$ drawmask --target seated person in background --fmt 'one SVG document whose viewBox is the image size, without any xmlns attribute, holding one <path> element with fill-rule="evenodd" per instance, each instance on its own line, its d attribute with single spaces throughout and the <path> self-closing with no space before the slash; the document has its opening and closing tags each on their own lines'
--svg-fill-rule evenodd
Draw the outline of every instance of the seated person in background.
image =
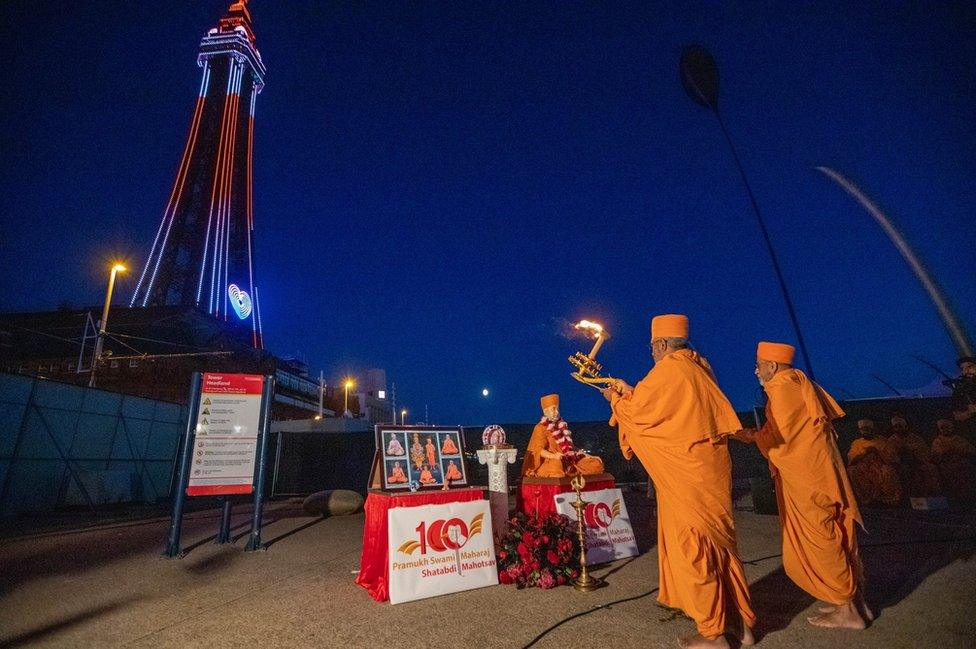
<svg viewBox="0 0 976 649">
<path fill-rule="evenodd" d="M 575 464 L 579 474 L 588 475 L 602 474 L 605 470 L 601 458 L 589 455 L 575 447 L 571 432 L 559 412 L 559 395 L 551 394 L 541 398 L 543 417 L 534 429 L 527 448 L 521 474 L 527 476 L 554 478 L 566 477 L 571 466 Z"/>
<path fill-rule="evenodd" d="M 966 437 L 971 443 L 976 443 L 976 357 L 966 356 L 958 359 L 957 364 L 961 373 L 959 378 L 946 382 L 952 389 L 953 417 L 956 422 L 956 431 Z"/>
<path fill-rule="evenodd" d="M 891 418 L 891 428 L 888 440 L 898 450 L 901 482 L 904 489 L 909 497 L 933 496 L 939 493 L 941 487 L 937 467 L 932 463 L 930 449 L 923 437 L 909 428 L 907 421 L 902 413 L 894 412 Z"/>
<path fill-rule="evenodd" d="M 938 435 L 933 439 L 931 452 L 933 460 L 939 470 L 946 493 L 950 500 L 957 504 L 972 505 L 976 490 L 976 446 L 955 432 L 953 420 L 944 418 L 937 421 Z"/>
<path fill-rule="evenodd" d="M 897 506 L 903 497 L 897 470 L 896 451 L 887 439 L 876 434 L 874 422 L 869 419 L 862 419 L 857 422 L 859 435 L 853 442 L 848 453 L 848 473 L 858 501 L 863 506 L 870 506 L 874 504 L 889 506 Z"/>
</svg>

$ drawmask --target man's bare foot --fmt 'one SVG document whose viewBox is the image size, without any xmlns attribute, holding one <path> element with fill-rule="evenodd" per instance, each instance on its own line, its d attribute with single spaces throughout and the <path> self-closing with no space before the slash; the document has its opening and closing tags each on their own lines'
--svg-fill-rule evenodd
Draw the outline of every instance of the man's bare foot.
<svg viewBox="0 0 976 649">
<path fill-rule="evenodd" d="M 866 624 L 865 620 L 858 611 L 853 602 L 849 602 L 835 608 L 833 611 L 812 616 L 808 618 L 808 622 L 814 626 L 829 628 L 839 628 L 859 630 L 866 628 Z"/>
<path fill-rule="evenodd" d="M 875 617 L 872 610 L 869 607 L 863 594 L 860 592 L 856 598 L 856 604 L 859 612 L 864 619 L 869 623 L 874 621 Z"/>
<path fill-rule="evenodd" d="M 819 605 L 817 610 L 822 613 L 828 613 L 834 611 L 838 606 L 824 601 L 820 601 Z"/>
<path fill-rule="evenodd" d="M 739 641 L 740 646 L 751 646 L 755 645 L 756 641 L 752 630 L 750 627 L 743 625 L 741 633 L 736 635 Z"/>
<path fill-rule="evenodd" d="M 701 634 L 697 634 L 681 637 L 678 641 L 679 645 L 685 649 L 731 649 L 728 640 L 722 635 L 712 639 L 705 638 Z"/>
</svg>

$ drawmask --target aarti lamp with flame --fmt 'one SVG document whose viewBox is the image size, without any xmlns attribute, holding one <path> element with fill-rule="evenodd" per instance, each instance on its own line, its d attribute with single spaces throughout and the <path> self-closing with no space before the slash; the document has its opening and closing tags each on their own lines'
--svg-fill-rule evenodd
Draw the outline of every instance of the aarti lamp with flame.
<svg viewBox="0 0 976 649">
<path fill-rule="evenodd" d="M 601 376 L 602 365 L 596 361 L 596 355 L 603 343 L 611 337 L 603 326 L 595 322 L 582 320 L 574 325 L 574 330 L 581 331 L 594 340 L 594 344 L 589 353 L 585 355 L 578 351 L 567 360 L 578 370 L 570 375 L 575 379 L 597 389 L 613 384 L 617 379 L 610 377 Z"/>
</svg>

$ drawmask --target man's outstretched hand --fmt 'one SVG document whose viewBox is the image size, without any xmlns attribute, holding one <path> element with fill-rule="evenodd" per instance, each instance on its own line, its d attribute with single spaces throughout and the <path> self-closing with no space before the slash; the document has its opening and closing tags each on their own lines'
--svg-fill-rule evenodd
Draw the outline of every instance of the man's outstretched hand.
<svg viewBox="0 0 976 649">
<path fill-rule="evenodd" d="M 633 392 L 634 388 L 621 379 L 615 379 L 613 384 L 602 390 L 601 392 L 607 401 L 612 401 L 613 395 L 624 396 Z"/>
</svg>

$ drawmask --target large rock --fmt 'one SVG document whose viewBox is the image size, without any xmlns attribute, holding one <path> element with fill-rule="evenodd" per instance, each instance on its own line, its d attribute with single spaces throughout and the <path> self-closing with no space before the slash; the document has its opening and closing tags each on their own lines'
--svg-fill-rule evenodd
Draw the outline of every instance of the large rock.
<svg viewBox="0 0 976 649">
<path fill-rule="evenodd" d="M 363 498 L 358 492 L 347 490 L 326 490 L 311 494 L 303 501 L 303 508 L 309 515 L 337 516 L 351 515 L 361 510 L 364 502 Z"/>
</svg>

